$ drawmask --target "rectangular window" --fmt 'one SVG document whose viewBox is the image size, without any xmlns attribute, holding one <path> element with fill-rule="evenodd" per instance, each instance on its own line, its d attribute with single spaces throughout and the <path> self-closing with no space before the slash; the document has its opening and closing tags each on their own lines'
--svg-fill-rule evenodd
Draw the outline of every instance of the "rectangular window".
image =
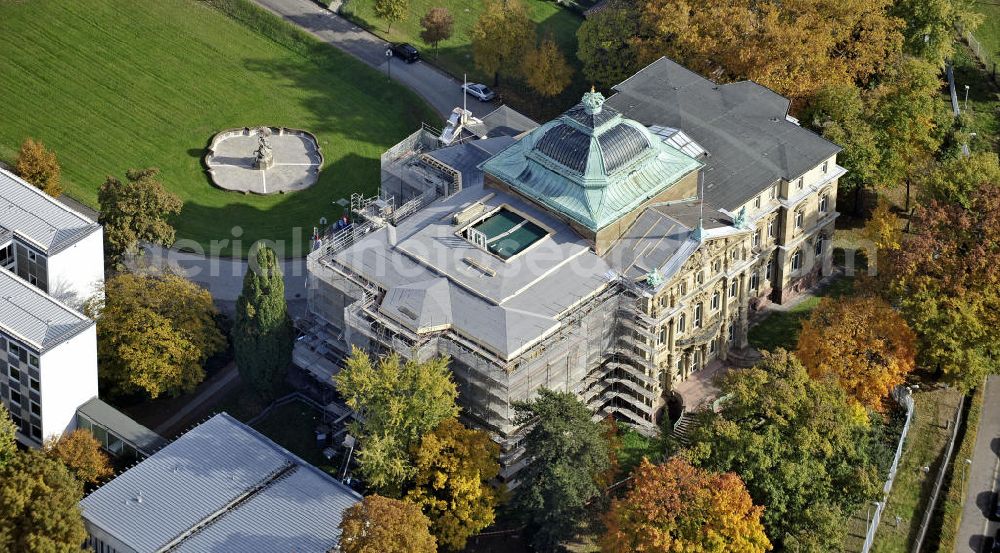
<svg viewBox="0 0 1000 553">
<path fill-rule="evenodd" d="M 822 171 L 824 174 L 828 172 L 828 168 L 829 162 L 827 161 L 825 161 L 822 166 Z"/>
<path fill-rule="evenodd" d="M 32 414 L 40 417 L 41 415 L 41 409 L 39 404 L 33 401 L 30 401 L 30 411 Z"/>
<path fill-rule="evenodd" d="M 30 425 L 30 431 L 32 438 L 38 440 L 42 440 L 42 433 L 40 428 L 36 425 Z"/>
<path fill-rule="evenodd" d="M 28 259 L 31 261 L 36 261 L 37 259 L 37 254 L 33 251 L 30 250 L 26 253 L 28 253 Z"/>
<path fill-rule="evenodd" d="M 658 344 L 661 345 L 665 344 L 667 341 L 667 330 L 666 326 L 662 326 L 659 331 L 658 338 Z"/>
<path fill-rule="evenodd" d="M 751 274 L 750 281 L 750 289 L 754 291 L 758 290 L 759 282 L 759 274 L 756 270 Z"/>
<path fill-rule="evenodd" d="M 753 246 L 755 247 L 759 247 L 761 243 L 761 232 L 762 231 L 758 230 L 754 233 L 753 242 Z"/>
<path fill-rule="evenodd" d="M 820 212 L 824 212 L 824 213 L 828 211 L 829 195 L 825 193 L 821 198 L 819 208 Z"/>
<path fill-rule="evenodd" d="M 797 270 L 801 268 L 802 262 L 802 253 L 800 249 L 793 254 L 792 259 L 792 270 Z"/>
<path fill-rule="evenodd" d="M 823 239 L 820 237 L 821 238 L 817 238 L 815 246 L 815 254 L 817 257 L 821 257 L 823 253 Z"/>
<path fill-rule="evenodd" d="M 713 310 L 714 311 L 718 310 L 720 306 L 720 298 L 721 294 L 719 292 L 715 292 L 712 297 L 711 305 Z"/>
<path fill-rule="evenodd" d="M 758 195 L 755 199 L 755 208 L 760 208 L 761 206 L 761 197 Z"/>
<path fill-rule="evenodd" d="M 10 400 L 13 405 L 20 407 L 22 399 L 21 393 L 11 387 L 10 392 Z"/>
<path fill-rule="evenodd" d="M 703 306 L 702 304 L 698 304 L 695 309 L 694 314 L 694 325 L 697 329 L 702 327 L 702 318 Z"/>
<path fill-rule="evenodd" d="M 709 353 L 713 355 L 716 351 L 716 340 L 713 339 L 709 344 Z"/>
<path fill-rule="evenodd" d="M 40 384 L 38 380 L 33 377 L 29 377 L 29 388 L 34 391 L 40 391 Z"/>
<path fill-rule="evenodd" d="M 776 223 L 774 219 L 771 219 L 768 223 L 767 231 L 768 235 L 772 239 L 776 237 L 775 228 L 776 230 Z"/>
<path fill-rule="evenodd" d="M 804 217 L 804 213 L 801 211 L 797 211 L 795 214 L 795 228 L 799 229 L 803 228 Z"/>
<path fill-rule="evenodd" d="M 774 260 L 770 259 L 766 266 L 765 279 L 769 281 L 772 279 L 773 273 Z"/>
<path fill-rule="evenodd" d="M 797 188 L 798 190 L 802 190 L 804 187 L 804 177 L 800 177 L 797 182 Z"/>
<path fill-rule="evenodd" d="M 777 195 L 777 184 L 770 189 L 770 199 L 775 199 Z"/>
<path fill-rule="evenodd" d="M 8 365 L 8 373 L 9 377 L 12 382 L 20 382 L 21 376 L 21 372 L 13 365 Z"/>
<path fill-rule="evenodd" d="M 730 298 L 734 298 L 737 296 L 738 292 L 738 281 L 735 280 L 731 283 L 730 288 L 730 292 L 729 294 Z"/>
<path fill-rule="evenodd" d="M 734 323 L 730 322 L 727 329 L 728 339 L 729 342 L 733 342 L 734 338 Z"/>
<path fill-rule="evenodd" d="M 677 320 L 677 326 L 676 330 L 677 334 L 681 334 L 685 332 L 686 320 L 686 316 L 682 313 Z"/>
</svg>

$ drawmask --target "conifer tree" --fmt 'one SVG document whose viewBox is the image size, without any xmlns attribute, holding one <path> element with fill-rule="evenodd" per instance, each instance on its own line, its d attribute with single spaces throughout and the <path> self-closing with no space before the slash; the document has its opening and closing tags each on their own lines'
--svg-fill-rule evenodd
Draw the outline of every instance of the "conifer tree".
<svg viewBox="0 0 1000 553">
<path fill-rule="evenodd" d="M 282 275 L 275 252 L 266 246 L 258 249 L 253 257 L 244 279 L 242 292 L 237 301 L 236 318 L 233 329 L 233 342 L 236 362 L 242 378 L 248 383 L 263 397 L 269 397 L 284 378 L 286 369 L 291 361 L 293 335 L 291 320 L 288 314 Z"/>
</svg>

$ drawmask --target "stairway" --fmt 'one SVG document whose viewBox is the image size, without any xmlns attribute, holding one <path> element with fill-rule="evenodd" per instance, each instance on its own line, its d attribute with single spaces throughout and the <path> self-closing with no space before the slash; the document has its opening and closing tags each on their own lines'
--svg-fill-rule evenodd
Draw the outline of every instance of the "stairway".
<svg viewBox="0 0 1000 553">
<path fill-rule="evenodd" d="M 679 443 L 684 446 L 690 445 L 690 433 L 694 426 L 695 422 L 693 418 L 688 411 L 684 411 L 678 420 L 674 423 L 671 435 Z"/>
</svg>

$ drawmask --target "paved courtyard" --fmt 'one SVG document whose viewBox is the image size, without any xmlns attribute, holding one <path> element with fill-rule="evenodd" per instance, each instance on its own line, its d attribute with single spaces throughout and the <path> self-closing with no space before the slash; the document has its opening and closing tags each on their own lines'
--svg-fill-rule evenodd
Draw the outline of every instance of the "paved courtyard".
<svg viewBox="0 0 1000 553">
<path fill-rule="evenodd" d="M 254 168 L 255 153 L 258 148 L 259 138 L 254 130 L 223 133 L 214 140 L 213 148 L 205 160 L 215 185 L 228 190 L 264 194 L 298 191 L 309 187 L 317 181 L 323 158 L 315 141 L 311 136 L 294 132 L 275 134 L 268 137 L 274 161 L 273 166 L 265 170 Z"/>
<path fill-rule="evenodd" d="M 717 359 L 708 363 L 704 369 L 692 373 L 687 380 L 674 386 L 674 390 L 683 398 L 685 410 L 692 411 L 709 404 L 718 397 L 720 390 L 715 384 L 715 380 L 728 372 L 733 365 Z"/>
</svg>

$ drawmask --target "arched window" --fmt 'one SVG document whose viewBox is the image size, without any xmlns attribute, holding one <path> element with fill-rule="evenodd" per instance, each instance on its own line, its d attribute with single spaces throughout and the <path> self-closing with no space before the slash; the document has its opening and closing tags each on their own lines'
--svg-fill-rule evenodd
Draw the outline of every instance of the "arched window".
<svg viewBox="0 0 1000 553">
<path fill-rule="evenodd" d="M 819 211 L 823 213 L 827 212 L 829 208 L 829 193 L 825 193 L 820 197 L 819 207 Z"/>
<path fill-rule="evenodd" d="M 717 291 L 712 295 L 711 305 L 713 311 L 717 311 L 720 307 L 720 298 L 721 294 Z"/>
<path fill-rule="evenodd" d="M 802 254 L 801 250 L 796 250 L 792 257 L 791 266 L 792 264 L 792 270 L 796 271 L 802 268 Z"/>
</svg>

